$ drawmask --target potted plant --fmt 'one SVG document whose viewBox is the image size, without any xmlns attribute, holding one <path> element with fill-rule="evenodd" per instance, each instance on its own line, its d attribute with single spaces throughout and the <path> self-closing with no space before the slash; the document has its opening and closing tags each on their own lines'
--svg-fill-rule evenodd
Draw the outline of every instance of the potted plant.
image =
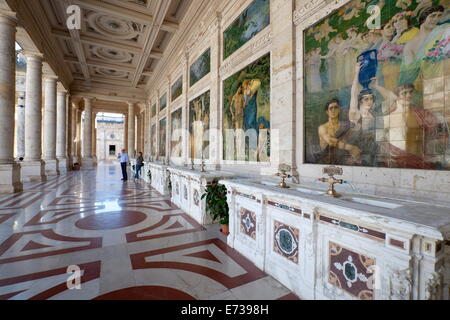
<svg viewBox="0 0 450 320">
<path fill-rule="evenodd" d="M 229 223 L 229 209 L 227 201 L 227 190 L 225 186 L 218 184 L 218 180 L 214 180 L 211 184 L 207 185 L 205 192 L 200 199 L 206 199 L 206 212 L 210 214 L 213 220 L 214 221 L 218 221 L 221 225 L 221 233 L 228 235 L 229 233 L 228 225 Z"/>
</svg>

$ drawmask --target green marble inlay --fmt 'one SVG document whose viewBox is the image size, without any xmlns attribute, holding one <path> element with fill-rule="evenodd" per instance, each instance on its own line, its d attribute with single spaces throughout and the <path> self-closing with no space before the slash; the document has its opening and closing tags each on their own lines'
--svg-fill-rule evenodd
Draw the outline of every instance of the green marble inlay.
<svg viewBox="0 0 450 320">
<path fill-rule="evenodd" d="M 289 232 L 285 230 L 281 230 L 279 234 L 280 236 L 280 246 L 283 251 L 288 252 L 288 253 L 292 251 L 292 236 Z"/>
<path fill-rule="evenodd" d="M 345 276 L 351 281 L 355 280 L 356 276 L 356 269 L 354 265 L 349 263 L 346 263 L 344 268 Z"/>
<path fill-rule="evenodd" d="M 343 223 L 342 221 L 338 224 L 342 227 L 355 231 L 359 231 L 359 227 L 356 225 L 344 222 Z"/>
</svg>

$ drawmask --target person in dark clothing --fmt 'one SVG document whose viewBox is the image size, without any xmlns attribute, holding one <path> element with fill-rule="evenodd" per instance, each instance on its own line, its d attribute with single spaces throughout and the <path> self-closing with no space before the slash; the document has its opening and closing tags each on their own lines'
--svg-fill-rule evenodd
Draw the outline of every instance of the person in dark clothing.
<svg viewBox="0 0 450 320">
<path fill-rule="evenodd" d="M 125 149 L 122 149 L 122 152 L 118 157 L 120 161 L 121 165 L 122 173 L 123 177 L 122 179 L 123 181 L 127 181 L 128 180 L 127 169 L 127 164 L 129 163 L 129 159 L 128 154 L 127 154 Z"/>
<path fill-rule="evenodd" d="M 136 160 L 135 171 L 136 171 L 134 179 L 139 179 L 140 171 L 144 163 L 143 155 L 142 152 L 139 152 L 139 155 Z"/>
</svg>

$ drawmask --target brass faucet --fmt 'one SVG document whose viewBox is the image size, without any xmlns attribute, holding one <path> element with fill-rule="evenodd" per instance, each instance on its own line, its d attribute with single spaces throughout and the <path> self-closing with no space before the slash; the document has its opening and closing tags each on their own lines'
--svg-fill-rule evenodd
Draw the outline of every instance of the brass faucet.
<svg viewBox="0 0 450 320">
<path fill-rule="evenodd" d="M 286 184 L 285 179 L 287 178 L 291 178 L 291 175 L 287 174 L 286 172 L 291 170 L 290 166 L 282 164 L 279 167 L 279 172 L 276 174 L 275 175 L 280 177 L 283 180 L 276 186 L 280 188 L 286 188 L 284 189 L 291 188 Z"/>
<path fill-rule="evenodd" d="M 205 171 L 206 173 L 205 166 L 205 162 L 203 158 L 203 157 L 202 155 L 201 168 L 200 172 L 204 173 Z"/>
<path fill-rule="evenodd" d="M 334 186 L 336 184 L 342 184 L 345 182 L 341 179 L 337 179 L 333 176 L 336 175 L 342 175 L 343 173 L 343 169 L 339 167 L 334 166 L 331 166 L 323 168 L 323 174 L 327 174 L 330 178 L 323 178 L 317 179 L 320 181 L 329 183 L 329 187 L 327 191 L 324 195 L 329 196 L 331 196 L 337 198 L 341 197 L 341 195 L 336 193 Z"/>
</svg>

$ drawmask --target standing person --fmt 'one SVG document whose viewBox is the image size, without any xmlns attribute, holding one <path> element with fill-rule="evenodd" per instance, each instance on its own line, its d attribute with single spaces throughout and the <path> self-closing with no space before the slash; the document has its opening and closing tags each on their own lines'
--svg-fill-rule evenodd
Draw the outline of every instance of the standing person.
<svg viewBox="0 0 450 320">
<path fill-rule="evenodd" d="M 139 177 L 140 171 L 143 165 L 144 160 L 142 152 L 139 152 L 139 155 L 136 160 L 136 164 L 135 171 L 136 171 L 134 179 L 135 177 L 135 179 L 139 179 Z"/>
<path fill-rule="evenodd" d="M 123 176 L 122 181 L 126 181 L 128 180 L 127 169 L 127 164 L 129 163 L 129 159 L 128 154 L 127 154 L 125 149 L 122 149 L 122 151 L 119 157 L 121 165 L 122 173 Z"/>
</svg>

